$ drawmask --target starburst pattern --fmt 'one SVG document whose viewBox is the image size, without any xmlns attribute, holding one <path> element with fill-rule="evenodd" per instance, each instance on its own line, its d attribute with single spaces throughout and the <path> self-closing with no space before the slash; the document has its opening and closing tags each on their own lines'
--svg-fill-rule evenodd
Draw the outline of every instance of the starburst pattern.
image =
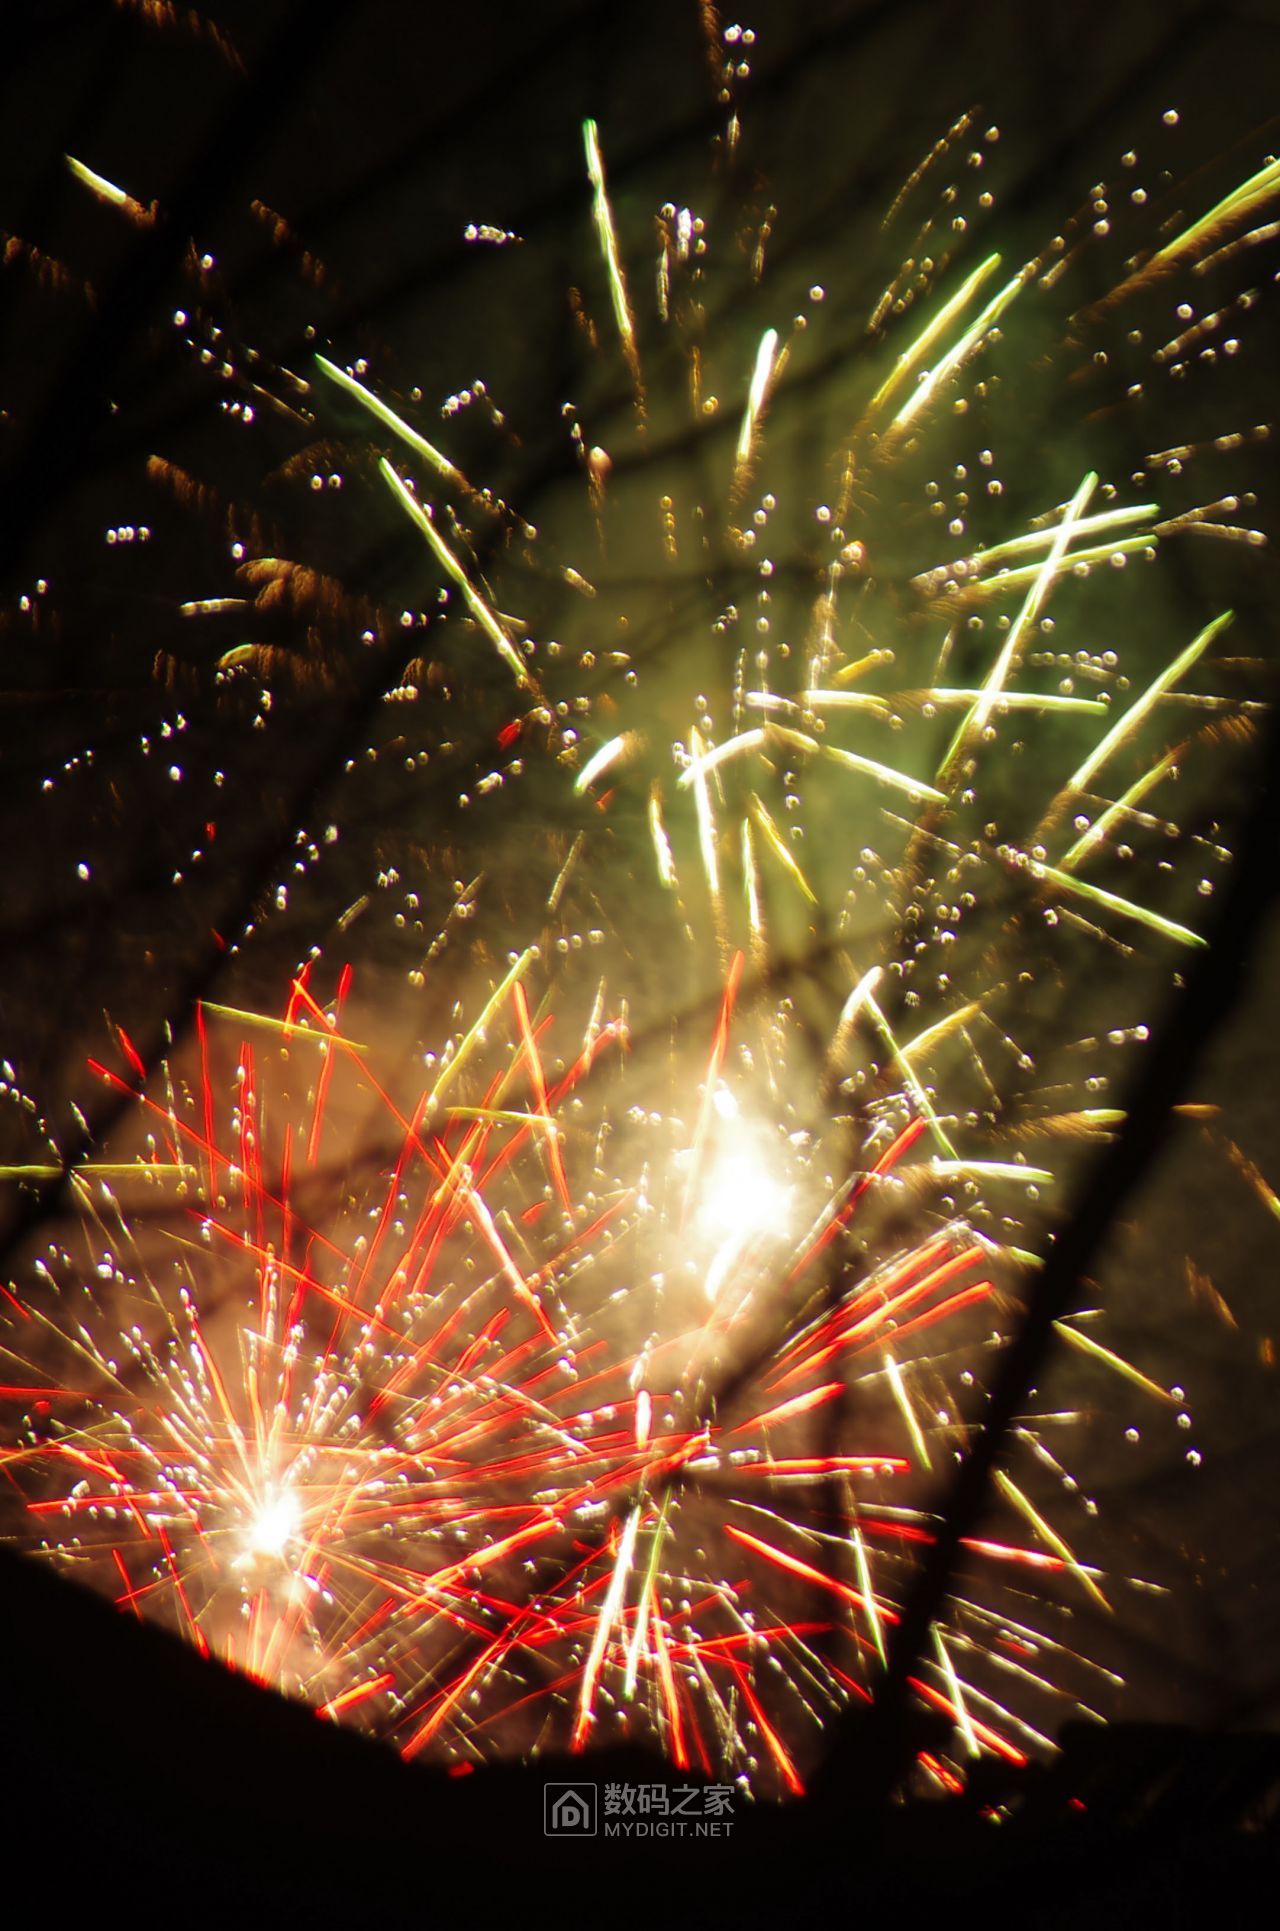
<svg viewBox="0 0 1280 1931">
<path fill-rule="evenodd" d="M 110 525 L 112 730 L 134 736 L 137 795 L 167 803 L 156 841 L 176 912 L 251 987 L 239 1012 L 200 1002 L 196 1045 L 160 1027 L 92 1081 L 125 1121 L 105 1153 L 87 1121 L 71 1161 L 78 1226 L 11 1283 L 6 1461 L 22 1540 L 248 1672 L 420 1753 L 459 1759 L 641 1733 L 681 1764 L 798 1792 L 833 1713 L 871 1693 L 948 1465 L 965 1451 L 964 1401 L 1015 1322 L 1064 1185 L 1119 1123 L 1115 1067 L 1147 1041 L 1228 857 L 1225 809 L 1264 691 L 1248 630 L 1224 604 L 1188 616 L 1164 582 L 1181 543 L 1247 557 L 1266 542 L 1245 475 L 1268 430 L 1208 382 L 1248 349 L 1280 175 L 1261 152 L 1232 180 L 1182 182 L 1135 154 L 1020 265 L 998 254 L 999 132 L 966 113 L 936 143 L 887 210 L 889 274 L 797 288 L 747 156 L 753 34 L 703 12 L 717 127 L 689 204 L 616 205 L 605 120 L 581 128 L 581 258 L 574 263 L 575 399 L 538 425 L 480 378 L 433 410 L 387 354 L 354 355 L 323 262 L 263 203 L 251 220 L 292 268 L 305 317 L 247 316 L 217 258 L 191 247 L 156 363 L 236 452 L 213 479 L 170 444 L 139 467 L 152 509 Z M 1135 1579 L 1090 1547 L 1063 1437 L 1080 1418 L 1039 1407 L 1023 1418 L 982 1538 L 912 1688 L 953 1724 L 952 1748 L 924 1767 L 950 1789 L 970 1756 L 1048 1748 L 1062 1710 L 1100 1704 L 1115 1681 L 1072 1634 L 1072 1604 L 1108 1612 Z M 1184 1398 L 1081 1317 L 1058 1324 L 1078 1369 L 1188 1426 Z M 346 1010 L 355 951 L 400 979 L 393 1033 L 415 1044 L 402 1082 Z M 39 780 L 50 843 L 98 796 L 106 739 L 81 738 Z M 134 234 L 158 233 L 166 211 L 70 155 L 72 185 Z M 55 1185 L 73 1137 L 26 1100 L 15 1183 Z M 75 598 L 42 576 L 8 617 L 27 642 L 76 623 Z M 167 600 L 161 649 L 139 654 L 115 603 L 125 578 Z M 58 304 L 90 299 L 72 271 L 16 238 L 9 258 Z M 135 885 L 109 840 L 62 884 L 107 902 Z M 1077 424 L 1107 415 L 1132 424 L 1125 461 L 1079 452 Z M 526 243 L 503 224 L 477 219 L 464 243 L 514 264 Z M 296 960 L 283 1018 L 260 992 L 291 949 Z M 1154 448 L 1148 411 L 1201 384 Z M 158 1233 L 132 1203 L 165 1199 Z M 232 1072 L 216 1041 L 244 1034 Z"/>
</svg>

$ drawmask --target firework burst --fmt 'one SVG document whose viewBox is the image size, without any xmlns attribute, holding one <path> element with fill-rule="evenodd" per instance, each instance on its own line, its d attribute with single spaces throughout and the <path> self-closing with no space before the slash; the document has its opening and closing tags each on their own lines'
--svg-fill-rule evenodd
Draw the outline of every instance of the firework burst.
<svg viewBox="0 0 1280 1931">
<path fill-rule="evenodd" d="M 480 378 L 432 409 L 387 353 L 356 354 L 326 269 L 277 213 L 255 202 L 252 220 L 294 267 L 305 324 L 246 317 L 215 256 L 190 249 L 156 361 L 237 446 L 215 486 L 173 441 L 144 464 L 147 510 L 107 529 L 112 568 L 170 611 L 144 664 L 121 622 L 96 660 L 120 666 L 111 727 L 128 735 L 182 936 L 237 960 L 247 1009 L 276 978 L 266 947 L 302 958 L 282 1020 L 205 1005 L 187 1057 L 157 1027 L 91 1090 L 138 1100 L 154 1143 L 73 1163 L 81 1229 L 13 1285 L 6 1463 L 22 1540 L 246 1671 L 420 1753 L 468 1758 L 640 1733 L 682 1764 L 796 1792 L 833 1713 L 870 1694 L 950 1464 L 965 1453 L 964 1398 L 1015 1321 L 1064 1184 L 1116 1124 L 1116 1056 L 1145 1042 L 1227 858 L 1221 798 L 1255 729 L 1260 679 L 1224 601 L 1191 615 L 1164 590 L 1160 552 L 1207 541 L 1233 560 L 1263 546 L 1250 491 L 1231 476 L 1268 428 L 1197 397 L 1175 439 L 1149 437 L 1147 404 L 1236 359 L 1271 235 L 1280 175 L 1260 154 L 1233 181 L 1181 183 L 1138 156 L 1020 265 L 988 246 L 1001 173 L 997 130 L 960 116 L 892 201 L 893 273 L 795 286 L 740 112 L 755 37 L 704 12 L 717 130 L 688 202 L 618 205 L 605 119 L 582 126 L 573 399 L 557 398 L 557 445 Z M 1113 1681 L 1073 1633 L 1072 1608 L 1105 1614 L 1133 1580 L 1082 1556 L 1066 1414 L 1036 1406 L 914 1689 L 954 1726 L 929 1774 L 951 1788 L 970 1756 L 1045 1748 L 1064 1708 L 1092 1708 Z M 344 1006 L 312 988 L 357 947 L 401 977 L 403 1008 L 377 1031 L 418 1042 L 403 1093 Z M 72 835 L 105 746 L 79 738 L 38 779 L 51 844 Z M 1182 1397 L 1075 1318 L 1059 1326 L 1077 1364 L 1175 1415 Z M 106 217 L 150 235 L 164 211 L 75 155 L 70 180 Z M 74 600 L 41 577 L 7 619 L 28 642 L 75 625 Z M 107 906 L 135 885 L 110 840 L 63 883 Z M 1134 428 L 1110 475 L 1077 425 L 1116 416 Z M 74 275 L 15 243 L 9 255 L 63 302 L 81 299 Z M 56 1181 L 68 1132 L 58 1120 L 12 1181 Z M 164 1260 L 128 1194 L 178 1198 Z M 514 264 L 520 235 L 478 219 L 465 246 Z M 425 1056 L 423 1001 L 450 1014 Z M 8 1086 L 57 1087 L 38 1064 Z"/>
<path fill-rule="evenodd" d="M 298 980 L 283 1020 L 205 1011 L 192 1076 L 168 1073 L 141 1152 L 80 1171 L 81 1250 L 52 1245 L 9 1321 L 7 1401 L 19 1419 L 4 1465 L 36 1547 L 131 1610 L 174 1626 L 202 1650 L 337 1716 L 451 1761 L 556 1743 L 574 1748 L 610 1731 L 651 1736 L 680 1765 L 798 1792 L 830 1715 L 870 1692 L 915 1550 L 931 1538 L 928 1486 L 955 1422 L 933 1406 L 955 1365 L 989 1346 L 1003 1256 L 936 1200 L 949 1176 L 921 1153 L 931 1129 L 902 1093 L 900 1130 L 875 1133 L 851 1165 L 846 1132 L 799 1127 L 797 1107 L 768 1105 L 733 1053 L 742 958 L 735 959 L 688 1117 L 639 1109 L 625 1064 L 626 1021 L 598 1016 L 569 1062 L 549 1066 L 551 1014 L 529 1007 L 523 954 L 409 1099 L 392 1096 L 344 1027 L 345 984 L 327 1011 Z M 970 1544 L 985 1573 L 979 1601 L 961 1602 L 916 1688 L 955 1721 L 961 1746 L 1020 1757 L 1040 1736 L 999 1675 L 1056 1702 L 1092 1671 L 1068 1646 L 995 1608 L 1005 1577 L 1066 1575 L 1099 1601 L 1101 1586 L 1008 1476 L 1003 1491 L 1025 1533 Z M 380 1179 L 324 1172 L 326 1146 L 370 1143 L 369 1108 L 386 1129 Z M 153 1228 L 128 1197 L 138 1191 L 179 1196 Z M 339 1216 L 307 1213 L 319 1177 Z"/>
</svg>

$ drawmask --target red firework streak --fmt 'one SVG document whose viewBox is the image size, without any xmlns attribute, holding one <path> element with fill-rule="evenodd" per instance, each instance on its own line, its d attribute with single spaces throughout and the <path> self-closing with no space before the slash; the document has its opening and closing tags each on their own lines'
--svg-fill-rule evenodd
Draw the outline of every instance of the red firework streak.
<svg viewBox="0 0 1280 1931">
<path fill-rule="evenodd" d="M 776 1267 L 776 1346 L 722 1416 L 686 1326 L 634 1348 L 601 1319 L 636 1264 L 633 1190 L 578 1204 L 571 1187 L 577 1146 L 559 1119 L 565 1101 L 616 1070 L 627 1039 L 621 1022 L 597 1023 L 557 1079 L 543 1065 L 551 1018 L 530 1008 L 524 957 L 422 1089 L 397 1099 L 343 1029 L 349 973 L 326 1008 L 299 976 L 280 1021 L 208 1006 L 197 1014 L 194 1090 L 168 1071 L 164 1095 L 138 1101 L 154 1132 L 136 1172 L 153 1197 L 175 1177 L 186 1196 L 166 1230 L 163 1268 L 118 1202 L 87 1217 L 104 1285 L 73 1332 L 56 1319 L 77 1269 L 32 1285 L 29 1310 L 64 1344 L 28 1357 L 13 1326 L 6 1354 L 25 1368 L 0 1394 L 22 1414 L 2 1463 L 43 1551 L 110 1591 L 123 1609 L 176 1626 L 202 1651 L 313 1704 L 321 1715 L 391 1735 L 405 1753 L 467 1762 L 557 1736 L 583 1749 L 605 1717 L 659 1740 L 677 1766 L 723 1774 L 760 1752 L 779 1791 L 798 1792 L 796 1720 L 812 1756 L 813 1682 L 829 1708 L 859 1694 L 896 1613 L 869 1562 L 875 1544 L 897 1551 L 930 1532 L 878 1498 L 910 1475 L 915 1457 L 880 1447 L 817 1453 L 805 1432 L 846 1397 L 856 1364 L 990 1296 L 982 1248 L 960 1229 L 942 1231 L 807 1314 L 809 1277 L 838 1266 L 838 1243 L 871 1188 L 890 1183 L 923 1130 L 910 1119 Z M 317 1224 L 307 1211 L 338 1097 L 374 1104 L 388 1147 L 356 1210 L 345 1169 L 331 1188 L 343 1205 Z M 729 971 L 680 1192 L 679 1226 L 688 1225 L 712 1164 L 716 1092 L 724 1080 L 743 963 Z M 999 1728 L 971 1717 L 954 1675 L 920 1692 L 982 1748 L 1016 1753 Z M 860 1488 L 837 1548 L 811 1534 L 806 1496 Z M 1062 1566 L 1043 1552 L 974 1542 L 991 1561 Z M 717 1301 L 692 1338 L 725 1337 L 734 1322 Z M 832 1659 L 832 1640 L 848 1643 L 853 1674 Z M 242 1033 L 233 1068 L 224 1065 L 229 1027 Z M 269 1033 L 278 1056 L 254 1048 L 249 1031 Z M 230 1093 L 230 1133 L 216 1125 Z"/>
</svg>

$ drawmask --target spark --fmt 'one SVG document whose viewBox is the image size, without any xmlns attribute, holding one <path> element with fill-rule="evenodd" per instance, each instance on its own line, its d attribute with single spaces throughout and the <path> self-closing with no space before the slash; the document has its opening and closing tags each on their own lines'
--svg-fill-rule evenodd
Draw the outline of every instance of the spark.
<svg viewBox="0 0 1280 1931">
<path fill-rule="evenodd" d="M 1229 626 L 1234 614 L 1228 610 L 1211 621 L 1192 640 L 1158 675 L 1135 702 L 1122 715 L 1070 778 L 1065 789 L 1068 794 L 1083 790 L 1122 742 L 1130 737 L 1149 714 L 1161 697 L 1171 690 Z"/>
<path fill-rule="evenodd" d="M 587 166 L 593 201 L 593 217 L 606 268 L 615 321 L 626 361 L 639 402 L 643 402 L 643 388 L 635 328 L 607 186 L 597 124 L 592 118 L 583 122 L 583 135 Z"/>
<path fill-rule="evenodd" d="M 1139 923 L 1162 936 L 1189 947 L 1203 947 L 1207 942 L 1202 935 L 1146 907 L 1075 877 L 1069 873 L 1037 860 L 1032 862 L 1036 874 L 1061 890 L 1129 920 Z"/>
<path fill-rule="evenodd" d="M 1069 1345 L 1103 1363 L 1130 1383 L 1163 1403 L 1174 1404 L 1174 1396 L 1123 1358 L 1068 1321 L 1058 1321 L 1054 1329 Z"/>
<path fill-rule="evenodd" d="M 1098 481 L 1096 473 L 1088 472 L 1082 480 L 1058 525 L 1046 557 L 1036 569 L 1026 597 L 971 711 L 959 728 L 945 759 L 943 769 L 949 769 L 970 737 L 985 728 L 994 704 L 1003 691 L 1011 672 L 1017 665 L 1024 637 L 1037 620 L 1066 554 L 1069 544 Z"/>
<path fill-rule="evenodd" d="M 934 367 L 923 375 L 909 398 L 899 409 L 889 425 L 889 434 L 901 433 L 959 370 L 992 330 L 1025 284 L 1025 273 L 1019 272 L 992 298 L 978 316 Z M 998 256 L 992 265 L 998 265 Z"/>
<path fill-rule="evenodd" d="M 636 742 L 631 734 L 623 733 L 602 745 L 585 763 L 574 782 L 574 791 L 581 796 L 602 776 L 624 757 Z"/>
<path fill-rule="evenodd" d="M 1150 266 L 1164 271 L 1174 265 L 1184 256 L 1195 253 L 1205 241 L 1214 239 L 1229 224 L 1242 217 L 1246 218 L 1280 190 L 1280 161 L 1270 160 L 1222 199 L 1204 215 L 1159 249 L 1152 258 Z"/>
<path fill-rule="evenodd" d="M 655 351 L 645 357 L 596 121 L 581 126 L 594 232 L 634 406 L 596 442 L 567 403 L 575 509 L 526 524 L 336 356 L 332 344 L 300 373 L 242 334 L 207 262 L 187 261 L 175 325 L 240 433 L 271 408 L 270 492 L 242 505 L 160 463 L 149 472 L 210 535 L 209 567 L 171 607 L 202 625 L 293 624 L 287 647 L 240 640 L 161 674 L 137 755 L 189 773 L 169 747 L 214 683 L 251 696 L 255 752 L 299 717 L 280 668 L 329 703 L 386 629 L 380 573 L 330 559 L 324 518 L 291 561 L 272 555 L 280 491 L 346 489 L 380 528 L 406 516 L 428 547 L 440 611 L 406 611 L 398 682 L 337 786 L 329 831 L 299 826 L 297 862 L 274 899 L 308 949 L 279 1013 L 255 1011 L 236 960 L 271 930 L 266 902 L 226 944 L 233 990 L 154 1066 L 113 1026 L 115 1061 L 91 1066 L 129 1113 L 118 1140 L 71 1168 L 67 1225 L 1 1294 L 7 1488 L 26 1544 L 194 1644 L 338 1720 L 456 1764 L 630 1736 L 775 1795 L 802 1790 L 824 1724 L 874 1689 L 918 1549 L 936 1540 L 932 1478 L 968 1445 L 965 1396 L 1014 1320 L 1010 1273 L 1037 1267 L 1060 1192 L 1122 1114 L 1101 1104 L 1106 1026 L 1108 987 L 1075 980 L 1060 928 L 1106 942 L 1131 991 L 1168 961 L 1104 930 L 1115 921 L 1190 947 L 1205 941 L 1157 909 L 1152 865 L 1124 897 L 1078 875 L 1124 823 L 1162 834 L 1151 793 L 1254 728 L 1250 703 L 1178 689 L 1231 619 L 1219 616 L 1151 680 L 1132 600 L 1147 569 L 1096 573 L 1084 622 L 1069 580 L 1206 535 L 1256 548 L 1251 491 L 1215 482 L 1182 507 L 1171 479 L 1194 460 L 1217 466 L 1267 429 L 1169 443 L 1114 489 L 1089 468 L 1067 500 L 1028 520 L 1007 512 L 1061 467 L 1053 388 L 1104 311 L 1146 276 L 1201 271 L 1271 232 L 1237 233 L 1277 192 L 1273 162 L 1126 271 L 1120 286 L 1023 356 L 1019 440 L 1008 407 L 1028 285 L 1049 316 L 1066 243 L 1008 277 L 931 175 L 969 124 L 962 117 L 913 173 L 899 202 L 934 195 L 861 335 L 835 343 L 868 401 L 807 470 L 767 473 L 806 391 L 781 377 L 815 342 L 824 290 L 781 336 L 765 247 L 778 212 L 754 204 L 725 249 L 714 223 L 676 200 L 660 212 Z M 965 1539 L 973 1585 L 954 1592 L 911 1689 L 952 1731 L 919 1765 L 942 1790 L 963 1790 L 973 1759 L 1051 1749 L 1023 1711 L 1108 1674 L 1053 1636 L 1035 1584 L 1064 1574 L 1101 1606 L 1100 1576 L 1030 1497 L 1021 1461 L 1054 1470 L 1062 1431 L 1083 1426 L 1093 1398 L 1023 1423 L 996 1489 L 1030 1534 Z M 377 944 L 411 949 L 414 1019 L 356 1020 L 343 947 L 387 905 Z M 1181 1398 L 1075 1316 L 1056 1330 L 1091 1388 L 1116 1377 L 1166 1411 Z M 666 452 L 722 412 L 711 375 L 739 381 L 756 346 L 729 464 L 668 471 Z M 1173 705 L 1197 725 L 1108 801 L 1094 782 Z M 17 1187 L 64 1177 L 55 1135 L 4 1068 L 30 1134 L 0 1178 Z M 60 810 L 105 824 L 87 756 L 49 774 Z M 327 386 L 359 412 L 345 475 L 315 429 Z M 179 879 L 207 854 L 245 770 L 228 758 Z M 1219 328 L 1188 305 L 1149 360 L 1164 373 Z M 479 381 L 441 406 L 530 449 Z M 73 159 L 79 185 L 135 223 L 159 217 Z M 1275 1191 L 1216 1125 L 1209 1140 L 1275 1217 Z M 328 844 L 342 839 L 344 913 L 321 915 Z M 1051 863 L 1041 842 L 1080 801 L 1093 815 Z M 717 84 L 738 38 L 701 9 Z M 664 584 L 653 625 L 625 600 L 638 581 Z M 582 343 L 617 362 L 574 289 Z M 749 142 L 730 92 L 724 152 Z M 106 869 L 88 848 L 75 878 L 92 892 Z M 1147 499 L 1150 468 L 1170 479 L 1166 508 Z M 1225 853 L 1218 828 L 1183 845 Z M 309 301 L 326 279 L 307 253 Z"/>
<path fill-rule="evenodd" d="M 870 405 L 872 411 L 880 409 L 906 378 L 929 353 L 999 266 L 1001 257 L 993 254 L 977 266 L 968 276 L 957 291 L 939 310 L 937 314 L 909 347 L 900 354 L 893 369 L 873 395 Z"/>
<path fill-rule="evenodd" d="M 1099 1607 L 1110 1613 L 1111 1605 L 1094 1579 L 1080 1564 L 1063 1538 L 1049 1525 L 1024 1493 L 1003 1470 L 996 1470 L 993 1479 L 998 1490 L 1027 1520 L 1052 1551 L 1065 1565 Z"/>
<path fill-rule="evenodd" d="M 741 488 L 755 449 L 761 421 L 766 407 L 778 360 L 778 334 L 774 328 L 765 330 L 758 346 L 750 386 L 735 453 L 736 486 Z"/>
<path fill-rule="evenodd" d="M 98 199 L 124 214 L 138 226 L 148 226 L 155 221 L 155 207 L 147 208 L 119 186 L 68 153 L 65 158 L 71 174 Z"/>
<path fill-rule="evenodd" d="M 440 478 L 451 486 L 470 495 L 474 494 L 464 476 L 448 458 L 365 385 L 318 352 L 314 361 L 326 378 L 354 399 L 376 420 L 386 427 L 434 469 Z"/>
<path fill-rule="evenodd" d="M 480 627 L 490 639 L 521 689 L 534 689 L 533 678 L 507 631 L 490 605 L 475 588 L 466 572 L 439 533 L 431 516 L 410 490 L 404 480 L 386 458 L 379 458 L 379 472 L 397 500 L 426 539 L 436 558 L 462 593 L 467 604 Z"/>
</svg>

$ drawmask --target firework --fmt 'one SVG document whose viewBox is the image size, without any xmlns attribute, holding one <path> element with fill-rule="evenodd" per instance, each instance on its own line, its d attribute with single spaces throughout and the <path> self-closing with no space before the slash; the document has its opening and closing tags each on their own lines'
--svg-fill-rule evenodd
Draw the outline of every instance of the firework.
<svg viewBox="0 0 1280 1931">
<path fill-rule="evenodd" d="M 38 1548 L 133 1611 L 176 1627 L 202 1650 L 340 1717 L 453 1760 L 547 1742 L 580 1746 L 602 1725 L 654 1736 L 677 1763 L 798 1791 L 825 1718 L 866 1689 L 896 1614 L 897 1548 L 929 1538 L 928 1515 L 912 1500 L 931 1458 L 917 1409 L 939 1331 L 952 1351 L 971 1345 L 965 1315 L 993 1297 L 992 1252 L 958 1220 L 851 1276 L 851 1241 L 880 1189 L 905 1186 L 925 1122 L 915 1121 L 834 1187 L 808 1148 L 753 1119 L 725 1074 L 738 972 L 727 989 L 692 1121 L 655 1119 L 631 1185 L 599 1166 L 608 1107 L 595 1099 L 589 1129 L 561 1123 L 579 1090 L 618 1077 L 625 1025 L 604 1019 L 553 1077 L 543 1065 L 554 1021 L 529 1009 L 525 954 L 410 1101 L 388 1093 L 343 1024 L 343 990 L 327 1013 L 299 980 L 282 1021 L 214 1009 L 201 1015 L 198 1068 L 145 1103 L 145 1147 L 80 1173 L 82 1251 L 54 1245 L 9 1326 L 5 1401 L 23 1417 L 4 1464 Z M 330 1142 L 350 1142 L 353 1116 L 372 1105 L 386 1124 L 385 1179 L 363 1197 L 340 1178 L 341 1217 L 315 1225 L 305 1210 Z M 1029 1726 L 959 1677 L 940 1633 L 941 1695 L 967 1735 L 1018 1757 Z M 973 1545 L 986 1562 L 1089 1576 L 1010 1484 L 1052 1553 L 1023 1542 Z M 991 1647 L 991 1610 L 976 1608 L 951 1641 L 984 1655 Z M 786 1707 L 766 1714 L 758 1677 L 772 1657 L 785 1663 Z M 172 1201 L 150 1228 L 131 1194 Z M 232 1098 L 229 1129 L 217 1126 L 220 1093 Z M 241 1035 L 233 1066 L 219 1035 Z"/>
<path fill-rule="evenodd" d="M 1230 557 L 1262 546 L 1247 488 L 1221 479 L 1267 431 L 1230 416 L 1156 449 L 1141 442 L 1144 396 L 1236 355 L 1280 180 L 1259 156 L 1227 187 L 1104 188 L 1021 266 L 994 252 L 998 134 L 966 114 L 937 143 L 889 209 L 893 274 L 795 293 L 772 269 L 778 213 L 749 182 L 739 101 L 754 38 L 704 16 L 722 113 L 696 203 L 655 202 L 643 229 L 618 206 L 606 118 L 582 126 L 577 395 L 557 410 L 566 481 L 493 380 L 476 380 L 434 412 L 388 356 L 354 354 L 319 263 L 268 208 L 253 216 L 295 263 L 314 318 L 287 341 L 248 330 L 214 257 L 192 250 L 162 360 L 242 441 L 225 489 L 164 450 L 146 465 L 156 516 L 112 525 L 109 548 L 134 568 L 162 536 L 191 545 L 159 657 L 138 676 L 139 796 L 177 800 L 158 837 L 183 935 L 240 960 L 241 1019 L 209 1008 L 186 1058 L 156 1024 L 81 1096 L 87 1114 L 140 1088 L 155 1145 L 77 1161 L 82 1228 L 13 1285 L 8 1472 L 23 1507 L 15 1534 L 209 1652 L 419 1754 L 468 1758 L 639 1733 L 684 1765 L 796 1792 L 836 1711 L 871 1694 L 948 1466 L 965 1450 L 964 1400 L 1013 1324 L 1064 1186 L 1117 1122 L 1114 1066 L 1141 1044 L 1199 931 L 1226 850 L 1219 801 L 1259 710 L 1256 672 L 1225 605 L 1190 614 L 1162 589 L 1161 550 L 1211 541 Z M 1095 1708 L 1114 1680 L 1074 1629 L 1140 1580 L 1108 1569 L 1073 1487 L 1069 1413 L 1036 1404 L 914 1688 L 954 1726 L 928 1773 L 949 1789 L 971 1756 L 1046 1748 L 1064 1708 Z M 1184 1421 L 1181 1394 L 1079 1317 L 1059 1324 L 1076 1367 Z M 373 1051 L 346 1009 L 343 961 L 359 948 L 401 980 Z M 52 825 L 77 816 L 102 747 L 81 742 L 40 778 Z M 110 217 L 150 233 L 162 211 L 75 156 L 70 177 Z M 1057 444 L 1086 408 L 1136 423 L 1125 463 Z M 130 888 L 109 842 L 65 887 L 100 895 Z M 162 1263 L 129 1196 L 182 1199 Z M 14 1158 L 11 1180 L 56 1181 L 67 1134 L 55 1121 L 40 1159 Z M 296 971 L 284 1018 L 253 1016 L 277 956 Z M 385 1072 L 398 1033 L 426 1076 L 402 1093 Z M 466 243 L 517 260 L 515 232 L 477 221 Z M 13 620 L 40 631 L 57 601 L 42 578 Z M 825 425 L 816 457 L 806 394 L 822 376 Z M 207 1042 L 246 1028 L 232 1074 Z"/>
</svg>

